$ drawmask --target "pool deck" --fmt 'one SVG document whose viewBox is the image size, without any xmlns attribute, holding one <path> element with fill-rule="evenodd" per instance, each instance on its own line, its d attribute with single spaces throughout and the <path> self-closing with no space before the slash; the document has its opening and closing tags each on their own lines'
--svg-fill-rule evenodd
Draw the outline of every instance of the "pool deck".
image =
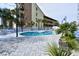
<svg viewBox="0 0 79 59">
<path fill-rule="evenodd" d="M 47 47 L 48 45 L 46 44 L 53 42 L 57 43 L 58 45 L 58 41 L 60 37 L 60 35 L 55 35 L 41 36 L 36 36 L 26 37 L 20 36 L 17 38 L 15 37 L 15 33 L 11 34 L 10 34 L 0 37 L 0 55 L 5 56 L 5 55 L 10 56 L 48 56 L 47 52 L 45 51 L 47 51 Z"/>
<path fill-rule="evenodd" d="M 48 56 L 47 52 L 45 51 L 47 51 L 48 43 L 55 42 L 58 46 L 59 42 L 59 41 L 61 34 L 59 35 L 55 35 L 41 36 L 33 36 L 29 37 L 31 36 L 27 37 L 26 37 L 19 35 L 19 36 L 17 39 L 15 33 L 14 33 L 12 34 L 11 34 L 0 36 L 0 56 Z M 79 52 L 75 52 L 71 55 L 74 56 L 76 56 L 74 55 L 79 56 Z"/>
</svg>

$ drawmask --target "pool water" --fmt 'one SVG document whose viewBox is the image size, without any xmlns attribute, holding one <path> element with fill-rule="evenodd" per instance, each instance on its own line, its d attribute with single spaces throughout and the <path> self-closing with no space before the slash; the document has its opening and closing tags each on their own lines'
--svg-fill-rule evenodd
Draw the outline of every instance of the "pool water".
<svg viewBox="0 0 79 59">
<path fill-rule="evenodd" d="M 53 31 L 45 31 L 41 32 L 37 31 L 39 32 L 26 32 L 20 33 L 20 35 L 27 36 L 39 36 L 50 35 L 55 35 L 55 32 Z"/>
</svg>

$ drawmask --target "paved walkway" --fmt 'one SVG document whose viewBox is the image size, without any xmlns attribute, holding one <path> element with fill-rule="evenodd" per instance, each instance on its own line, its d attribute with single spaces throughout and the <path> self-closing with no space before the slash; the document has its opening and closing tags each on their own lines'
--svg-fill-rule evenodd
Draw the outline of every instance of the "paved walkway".
<svg viewBox="0 0 79 59">
<path fill-rule="evenodd" d="M 47 56 L 48 55 L 46 51 L 47 51 L 47 47 L 48 45 L 47 44 L 51 42 L 54 42 L 58 44 L 58 41 L 60 37 L 59 35 L 54 35 L 50 36 L 45 36 L 31 37 L 26 37 L 14 38 L 10 38 L 6 39 L 8 38 L 3 39 L 5 38 L 1 39 L 0 37 L 1 41 L 0 39 L 0 55 L 4 55 L 13 56 Z"/>
</svg>

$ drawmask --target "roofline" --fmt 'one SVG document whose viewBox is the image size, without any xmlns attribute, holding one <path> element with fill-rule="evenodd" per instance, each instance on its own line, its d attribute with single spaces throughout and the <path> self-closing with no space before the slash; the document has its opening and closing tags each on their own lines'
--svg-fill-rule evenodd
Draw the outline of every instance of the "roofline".
<svg viewBox="0 0 79 59">
<path fill-rule="evenodd" d="M 44 17 L 45 17 L 52 20 L 56 21 L 58 21 L 54 19 L 45 15 L 44 13 L 38 5 L 39 4 L 35 3 L 37 6 L 41 11 L 44 15 Z"/>
<path fill-rule="evenodd" d="M 38 5 L 39 4 L 35 3 L 37 6 L 41 11 L 45 16 L 45 14 L 44 13 Z"/>
<path fill-rule="evenodd" d="M 45 15 L 43 16 L 51 20 L 58 21 L 54 19 Z"/>
</svg>

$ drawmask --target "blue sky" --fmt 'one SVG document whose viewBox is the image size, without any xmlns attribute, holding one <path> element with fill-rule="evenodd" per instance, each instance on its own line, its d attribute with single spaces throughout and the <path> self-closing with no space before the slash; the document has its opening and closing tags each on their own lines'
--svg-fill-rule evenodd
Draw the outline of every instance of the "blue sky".
<svg viewBox="0 0 79 59">
<path fill-rule="evenodd" d="M 0 3 L 0 8 L 7 8 L 11 9 L 15 8 L 15 4 L 13 3 Z"/>
<path fill-rule="evenodd" d="M 46 4 L 38 4 L 39 6 L 45 14 L 46 15 L 52 18 L 57 19 L 61 24 L 61 22 L 66 15 L 67 17 L 67 21 L 69 22 L 78 20 L 77 19 L 77 4 L 75 3 L 48 3 Z"/>
<path fill-rule="evenodd" d="M 67 21 L 69 22 L 73 21 L 77 21 L 77 4 L 75 3 L 38 3 L 38 5 L 44 13 L 46 15 L 57 20 L 61 23 L 61 22 L 66 15 L 67 17 Z M 0 4 L 0 7 L 3 8 L 10 8 L 12 9 L 16 6 L 13 4 L 8 4 L 10 5 L 6 4 Z"/>
</svg>

